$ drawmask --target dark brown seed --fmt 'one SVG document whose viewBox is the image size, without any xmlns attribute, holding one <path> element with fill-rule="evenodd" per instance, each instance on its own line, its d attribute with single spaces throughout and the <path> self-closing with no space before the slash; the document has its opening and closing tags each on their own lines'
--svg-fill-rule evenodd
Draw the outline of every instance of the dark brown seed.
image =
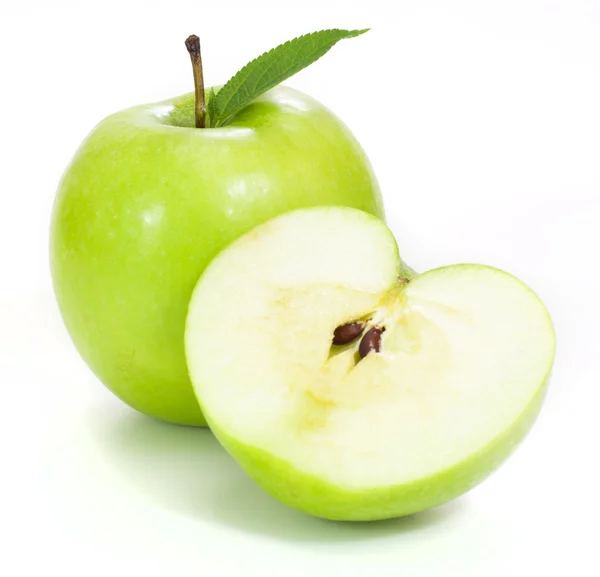
<svg viewBox="0 0 600 577">
<path fill-rule="evenodd" d="M 332 341 L 334 345 L 344 345 L 353 341 L 361 335 L 365 327 L 365 323 L 361 321 L 357 321 L 349 323 L 337 327 L 334 332 Z"/>
<path fill-rule="evenodd" d="M 364 334 L 359 345 L 359 353 L 361 358 L 366 357 L 370 351 L 379 352 L 381 345 L 381 334 L 385 331 L 385 327 L 373 327 Z"/>
</svg>

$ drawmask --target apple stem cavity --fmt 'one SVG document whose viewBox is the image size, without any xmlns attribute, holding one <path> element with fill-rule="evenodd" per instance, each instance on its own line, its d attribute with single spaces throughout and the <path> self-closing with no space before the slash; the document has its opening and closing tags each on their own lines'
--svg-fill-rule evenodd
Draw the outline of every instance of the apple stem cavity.
<svg viewBox="0 0 600 577">
<path fill-rule="evenodd" d="M 202 62 L 199 37 L 195 35 L 190 35 L 185 41 L 185 45 L 190 56 L 193 72 L 195 91 L 195 122 L 196 128 L 205 128 L 206 124 L 206 111 L 205 94 Z"/>
</svg>

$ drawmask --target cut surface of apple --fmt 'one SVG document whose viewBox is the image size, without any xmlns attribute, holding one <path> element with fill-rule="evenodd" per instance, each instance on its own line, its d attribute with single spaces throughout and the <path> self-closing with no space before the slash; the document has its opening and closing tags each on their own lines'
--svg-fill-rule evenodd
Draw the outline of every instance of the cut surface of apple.
<svg viewBox="0 0 600 577">
<path fill-rule="evenodd" d="M 406 515 L 443 503 L 472 488 L 504 460 L 527 432 L 537 415 L 554 357 L 555 337 L 550 317 L 538 297 L 520 281 L 501 270 L 479 265 L 448 266 L 417 275 L 403 266 L 391 231 L 379 220 L 356 209 L 323 207 L 295 211 L 271 220 L 237 240 L 213 260 L 197 284 L 189 308 L 186 329 L 186 356 L 193 386 L 215 435 L 247 472 L 265 490 L 288 505 L 317 516 L 342 520 L 371 520 Z M 351 324 L 340 346 L 332 344 L 335 330 Z"/>
</svg>

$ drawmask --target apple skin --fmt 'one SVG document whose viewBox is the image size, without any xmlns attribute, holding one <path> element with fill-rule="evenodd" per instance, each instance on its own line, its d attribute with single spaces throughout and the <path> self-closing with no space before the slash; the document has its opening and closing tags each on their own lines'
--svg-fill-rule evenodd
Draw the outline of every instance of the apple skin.
<svg viewBox="0 0 600 577">
<path fill-rule="evenodd" d="M 50 259 L 54 290 L 66 326 L 78 351 L 99 379 L 117 396 L 138 411 L 163 420 L 186 425 L 206 425 L 189 380 L 184 352 L 184 329 L 188 303 L 197 280 L 208 263 L 224 247 L 245 232 L 285 211 L 319 205 L 342 205 L 356 208 L 382 218 L 383 206 L 378 184 L 366 155 L 347 127 L 322 105 L 299 91 L 280 86 L 270 91 L 239 112 L 225 128 L 194 129 L 192 93 L 170 101 L 136 107 L 109 116 L 96 127 L 79 148 L 60 182 L 51 221 Z"/>
<path fill-rule="evenodd" d="M 400 517 L 423 511 L 450 501 L 476 486 L 501 465 L 517 447 L 530 430 L 542 406 L 550 376 L 550 371 L 529 404 L 511 426 L 487 445 L 461 462 L 434 475 L 405 484 L 378 489 L 352 490 L 334 485 L 297 469 L 284 460 L 269 454 L 261 449 L 244 444 L 233 438 L 212 421 L 209 414 L 205 412 L 210 428 L 219 441 L 251 478 L 266 492 L 284 504 L 310 515 L 336 521 L 372 521 Z"/>
</svg>

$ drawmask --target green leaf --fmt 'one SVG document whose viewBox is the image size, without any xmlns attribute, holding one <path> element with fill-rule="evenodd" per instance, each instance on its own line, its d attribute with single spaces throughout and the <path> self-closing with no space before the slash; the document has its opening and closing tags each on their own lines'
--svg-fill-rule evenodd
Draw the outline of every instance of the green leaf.
<svg viewBox="0 0 600 577">
<path fill-rule="evenodd" d="M 340 40 L 358 36 L 369 30 L 350 30 L 330 29 L 307 34 L 289 41 L 263 54 L 246 65 L 223 86 L 214 99 L 214 120 L 211 126 L 220 126 L 232 115 L 257 97 L 311 64 L 325 54 Z"/>
<path fill-rule="evenodd" d="M 216 95 L 215 91 L 212 86 L 209 90 L 207 97 L 207 118 L 206 127 L 212 127 L 216 126 L 215 121 L 216 120 L 215 115 L 215 105 Z"/>
</svg>

